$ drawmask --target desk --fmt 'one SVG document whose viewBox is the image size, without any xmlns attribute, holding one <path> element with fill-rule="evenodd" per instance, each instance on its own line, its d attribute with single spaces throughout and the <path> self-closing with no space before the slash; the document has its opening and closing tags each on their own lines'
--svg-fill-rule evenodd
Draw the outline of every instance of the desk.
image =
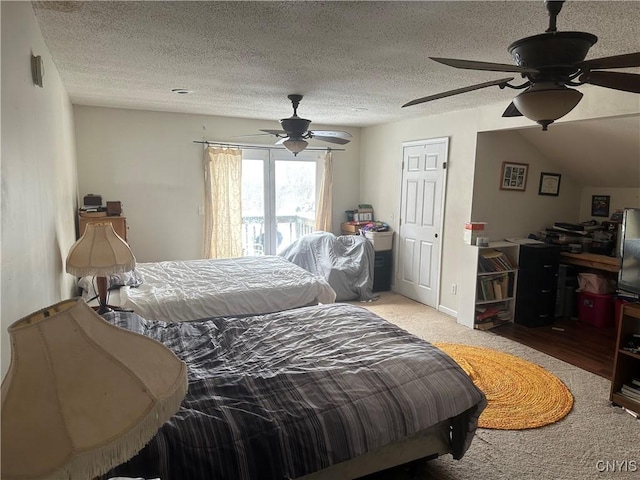
<svg viewBox="0 0 640 480">
<path fill-rule="evenodd" d="M 620 268 L 620 258 L 591 253 L 578 253 L 560 252 L 560 263 L 575 265 L 614 273 L 618 272 Z"/>
</svg>

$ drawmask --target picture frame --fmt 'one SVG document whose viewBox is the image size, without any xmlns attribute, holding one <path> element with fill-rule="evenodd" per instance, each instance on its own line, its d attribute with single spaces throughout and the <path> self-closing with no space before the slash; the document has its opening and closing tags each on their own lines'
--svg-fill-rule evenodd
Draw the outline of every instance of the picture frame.
<svg viewBox="0 0 640 480">
<path fill-rule="evenodd" d="M 609 217 L 610 201 L 610 196 L 606 195 L 592 195 L 592 199 L 591 216 L 598 217 Z"/>
<path fill-rule="evenodd" d="M 559 191 L 561 178 L 561 174 L 557 174 L 548 172 L 541 172 L 540 177 L 539 188 L 538 195 L 555 196 L 559 196 Z"/>
<path fill-rule="evenodd" d="M 500 182 L 500 190 L 522 191 L 526 191 L 526 188 L 529 164 L 510 162 L 503 162 L 502 166 Z"/>
</svg>

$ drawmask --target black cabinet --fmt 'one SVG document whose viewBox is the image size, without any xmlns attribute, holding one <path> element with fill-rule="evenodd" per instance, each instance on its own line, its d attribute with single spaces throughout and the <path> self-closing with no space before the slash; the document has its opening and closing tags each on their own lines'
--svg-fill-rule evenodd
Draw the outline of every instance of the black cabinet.
<svg viewBox="0 0 640 480">
<path fill-rule="evenodd" d="M 536 327 L 550 325 L 554 323 L 557 289 L 557 278 L 560 254 L 560 247 L 556 245 L 542 244 L 526 244 L 520 246 L 519 257 L 519 268 L 516 295 L 516 301 L 514 322 L 529 327 Z"/>
<path fill-rule="evenodd" d="M 388 291 L 391 289 L 392 268 L 392 250 L 375 252 L 374 266 L 374 271 L 373 292 Z"/>
</svg>

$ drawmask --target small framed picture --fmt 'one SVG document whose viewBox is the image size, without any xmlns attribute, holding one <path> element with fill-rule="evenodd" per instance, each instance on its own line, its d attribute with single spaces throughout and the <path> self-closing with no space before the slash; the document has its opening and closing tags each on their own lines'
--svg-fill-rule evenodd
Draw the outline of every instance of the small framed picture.
<svg viewBox="0 0 640 480">
<path fill-rule="evenodd" d="M 527 182 L 528 164 L 507 162 L 503 162 L 502 167 L 500 189 L 503 190 L 525 191 Z"/>
<path fill-rule="evenodd" d="M 540 179 L 538 195 L 558 196 L 559 192 L 561 176 L 560 174 L 551 173 L 547 172 L 541 172 Z"/>
<path fill-rule="evenodd" d="M 604 217 L 609 217 L 610 201 L 610 196 L 602 195 L 592 195 L 592 199 L 591 216 Z"/>
</svg>

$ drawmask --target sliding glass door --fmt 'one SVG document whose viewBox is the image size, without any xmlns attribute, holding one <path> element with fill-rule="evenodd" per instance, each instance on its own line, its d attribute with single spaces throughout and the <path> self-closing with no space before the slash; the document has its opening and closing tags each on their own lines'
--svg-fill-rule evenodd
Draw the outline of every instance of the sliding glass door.
<svg viewBox="0 0 640 480">
<path fill-rule="evenodd" d="M 275 254 L 303 235 L 311 232 L 315 229 L 317 188 L 321 164 L 317 151 L 302 152 L 295 157 L 289 151 L 252 148 L 244 148 L 243 153 L 242 192 L 243 214 L 243 248 L 245 256 L 250 255 Z"/>
</svg>

